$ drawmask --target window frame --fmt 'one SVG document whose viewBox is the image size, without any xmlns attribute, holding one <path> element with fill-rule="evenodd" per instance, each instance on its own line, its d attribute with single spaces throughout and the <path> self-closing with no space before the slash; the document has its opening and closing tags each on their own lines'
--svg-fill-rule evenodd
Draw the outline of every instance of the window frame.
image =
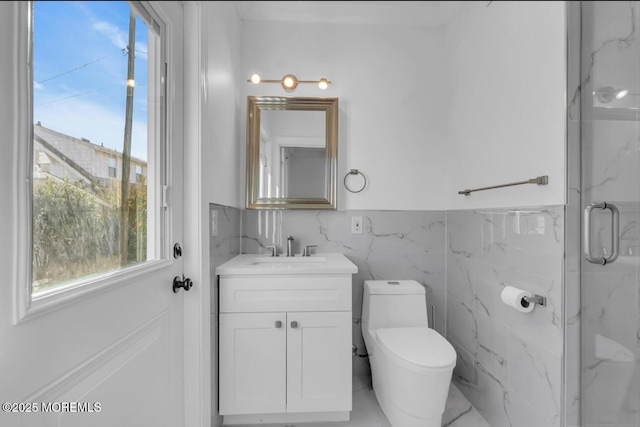
<svg viewBox="0 0 640 427">
<path fill-rule="evenodd" d="M 33 190 L 32 186 L 33 168 L 33 21 L 34 1 L 19 2 L 16 11 L 16 40 L 14 56 L 15 61 L 18 105 L 16 162 L 20 185 L 16 190 L 16 217 L 22 219 L 15 231 L 17 269 L 14 279 L 14 325 L 108 290 L 114 289 L 132 282 L 137 278 L 169 267 L 172 262 L 170 258 L 170 210 L 166 198 L 169 170 L 167 151 L 171 148 L 168 138 L 168 125 L 167 60 L 170 55 L 166 23 L 148 1 L 126 1 L 137 15 L 156 34 L 148 40 L 150 53 L 154 48 L 153 65 L 148 67 L 148 134 L 147 199 L 149 216 L 147 222 L 147 248 L 153 248 L 154 259 L 130 266 L 97 274 L 33 294 L 32 290 L 33 248 L 32 222 L 33 218 Z"/>
</svg>

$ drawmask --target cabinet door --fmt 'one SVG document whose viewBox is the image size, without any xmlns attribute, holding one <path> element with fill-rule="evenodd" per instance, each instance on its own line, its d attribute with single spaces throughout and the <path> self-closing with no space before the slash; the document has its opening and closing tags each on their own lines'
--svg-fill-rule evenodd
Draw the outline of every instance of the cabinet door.
<svg viewBox="0 0 640 427">
<path fill-rule="evenodd" d="M 220 415 L 266 413 L 281 413 L 286 411 L 286 313 L 235 313 L 231 314 L 221 313 L 219 324 L 219 411 Z"/>
<path fill-rule="evenodd" d="M 287 374 L 287 412 L 351 411 L 352 407 L 351 316 L 351 312 L 288 312 L 287 317 L 287 357 L 288 361 Z"/>
</svg>

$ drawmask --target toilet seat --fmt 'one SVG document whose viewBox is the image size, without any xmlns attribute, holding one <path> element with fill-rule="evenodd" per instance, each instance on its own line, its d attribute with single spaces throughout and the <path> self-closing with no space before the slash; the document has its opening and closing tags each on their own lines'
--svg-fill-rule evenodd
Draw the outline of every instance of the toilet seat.
<svg viewBox="0 0 640 427">
<path fill-rule="evenodd" d="M 427 327 L 408 327 L 406 328 L 384 328 L 376 330 L 376 336 L 381 348 L 392 359 L 398 363 L 414 370 L 441 371 L 451 370 L 455 366 L 457 355 L 452 345 L 436 331 Z"/>
</svg>

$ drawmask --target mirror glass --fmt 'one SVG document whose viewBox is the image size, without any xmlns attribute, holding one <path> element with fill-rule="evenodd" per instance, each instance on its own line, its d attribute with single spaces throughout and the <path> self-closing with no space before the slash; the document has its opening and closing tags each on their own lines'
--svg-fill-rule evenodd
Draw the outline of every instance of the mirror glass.
<svg viewBox="0 0 640 427">
<path fill-rule="evenodd" d="M 264 97 L 248 97 L 247 128 L 247 209 L 335 209 L 336 183 L 337 124 L 338 100 L 334 98 Z"/>
</svg>

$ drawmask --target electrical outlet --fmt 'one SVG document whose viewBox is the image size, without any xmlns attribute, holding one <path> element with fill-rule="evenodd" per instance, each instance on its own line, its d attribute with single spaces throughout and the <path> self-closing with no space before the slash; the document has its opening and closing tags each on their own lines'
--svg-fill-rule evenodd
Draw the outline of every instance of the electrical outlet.
<svg viewBox="0 0 640 427">
<path fill-rule="evenodd" d="M 363 217 L 361 216 L 354 216 L 352 217 L 351 228 L 351 233 L 354 234 L 362 234 L 363 232 Z"/>
</svg>

